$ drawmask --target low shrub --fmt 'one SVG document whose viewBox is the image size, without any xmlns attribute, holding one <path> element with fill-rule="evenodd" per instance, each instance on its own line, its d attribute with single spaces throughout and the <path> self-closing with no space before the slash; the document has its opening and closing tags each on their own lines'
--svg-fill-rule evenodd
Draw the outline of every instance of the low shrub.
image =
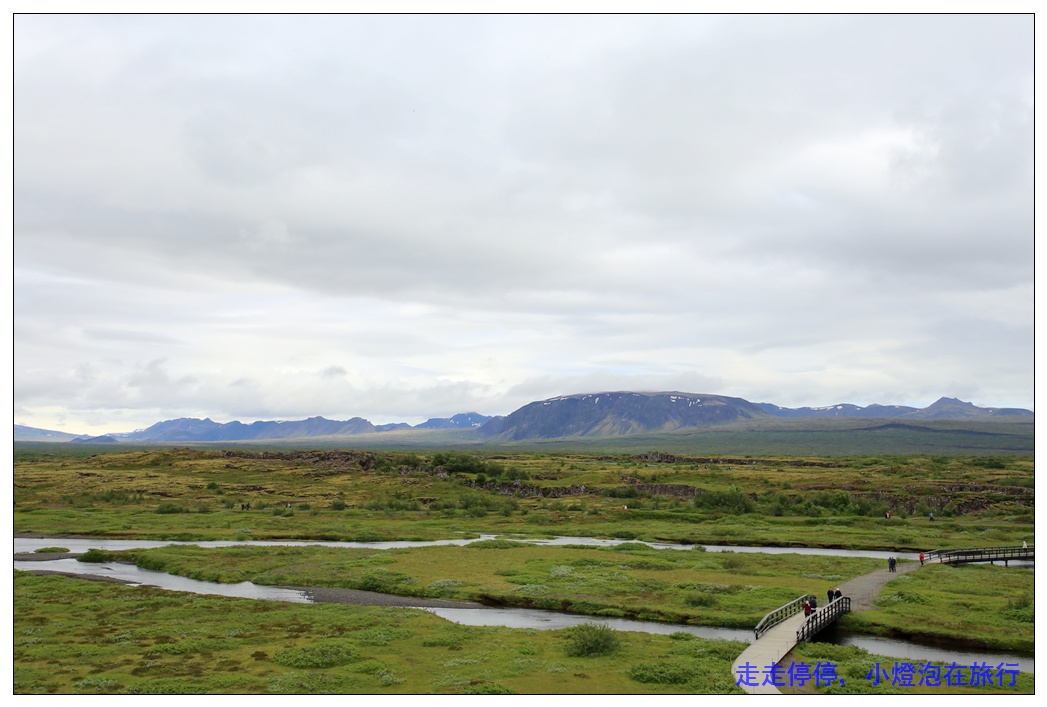
<svg viewBox="0 0 1047 707">
<path fill-rule="evenodd" d="M 514 689 L 502 685 L 490 683 L 483 683 L 485 684 L 473 685 L 466 689 L 463 694 L 474 695 L 515 695 L 520 693 Z"/>
<path fill-rule="evenodd" d="M 504 539 L 491 539 L 474 542 L 466 546 L 470 548 L 487 549 L 505 549 L 530 546 L 530 544 L 522 542 Z"/>
<path fill-rule="evenodd" d="M 325 668 L 344 665 L 357 661 L 361 656 L 355 645 L 342 640 L 330 640 L 328 641 L 319 641 L 310 646 L 293 648 L 276 653 L 271 660 L 286 667 L 302 669 L 310 669 Z"/>
<path fill-rule="evenodd" d="M 112 560 L 112 553 L 94 548 L 91 548 L 86 552 L 78 556 L 77 559 L 79 562 L 96 563 L 108 562 Z"/>
<path fill-rule="evenodd" d="M 591 657 L 612 654 L 620 648 L 621 640 L 617 632 L 606 625 L 587 622 L 566 630 L 567 634 L 566 653 L 573 657 Z"/>
<path fill-rule="evenodd" d="M 710 594 L 701 593 L 697 594 L 689 594 L 683 599 L 686 605 L 698 608 L 708 608 L 716 605 L 718 601 L 717 597 Z"/>
<path fill-rule="evenodd" d="M 638 682 L 649 684 L 685 684 L 695 676 L 695 671 L 692 666 L 672 661 L 666 661 L 657 663 L 643 663 L 632 666 L 627 671 L 628 677 Z"/>
<path fill-rule="evenodd" d="M 171 502 L 163 502 L 155 509 L 155 513 L 160 514 L 175 514 L 184 513 L 185 509 L 181 505 Z"/>
</svg>

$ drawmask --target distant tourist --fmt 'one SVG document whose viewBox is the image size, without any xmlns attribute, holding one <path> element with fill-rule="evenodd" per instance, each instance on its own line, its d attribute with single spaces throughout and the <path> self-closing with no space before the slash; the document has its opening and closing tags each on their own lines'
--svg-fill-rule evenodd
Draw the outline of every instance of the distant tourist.
<svg viewBox="0 0 1047 707">
<path fill-rule="evenodd" d="M 919 558 L 921 566 L 925 565 L 924 564 L 925 559 L 925 555 L 922 551 L 919 556 Z"/>
<path fill-rule="evenodd" d="M 888 564 L 889 572 L 896 572 L 896 560 L 893 556 L 888 559 Z"/>
<path fill-rule="evenodd" d="M 805 617 L 809 617 L 812 613 L 812 609 L 810 601 L 805 601 L 803 605 Z"/>
<path fill-rule="evenodd" d="M 834 599 L 838 600 L 842 598 L 842 592 L 841 590 L 838 586 L 835 590 L 834 595 Z"/>
<path fill-rule="evenodd" d="M 830 587 L 827 591 L 827 603 L 831 603 L 833 601 L 834 597 L 834 589 Z"/>
<path fill-rule="evenodd" d="M 934 521 L 934 516 L 933 512 L 930 512 L 929 517 L 929 521 L 932 522 Z"/>
<path fill-rule="evenodd" d="M 1027 542 L 1023 540 L 1022 545 L 1022 549 L 1028 549 L 1028 547 Z"/>
</svg>

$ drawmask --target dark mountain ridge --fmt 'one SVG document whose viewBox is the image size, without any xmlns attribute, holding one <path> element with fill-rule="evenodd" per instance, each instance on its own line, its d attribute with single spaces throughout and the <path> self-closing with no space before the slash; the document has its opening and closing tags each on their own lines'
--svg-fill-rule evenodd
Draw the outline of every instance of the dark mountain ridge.
<svg viewBox="0 0 1047 707">
<path fill-rule="evenodd" d="M 674 392 L 647 393 L 627 392 L 610 392 L 564 396 L 528 404 L 504 418 L 491 420 L 479 429 L 484 436 L 506 441 L 540 438 L 581 437 L 598 437 L 670 431 L 685 428 L 700 428 L 740 421 L 773 418 L 822 418 L 826 417 L 879 418 L 906 420 L 935 419 L 988 419 L 1033 417 L 1032 411 L 1010 408 L 982 408 L 951 398 L 942 398 L 926 408 L 919 409 L 906 406 L 873 404 L 865 407 L 849 404 L 791 409 L 765 403 L 755 404 L 740 398 L 715 395 Z"/>
<path fill-rule="evenodd" d="M 763 417 L 768 414 L 755 405 L 740 398 L 712 395 L 701 395 L 677 392 L 664 393 L 606 392 L 565 396 L 531 403 L 503 418 L 488 422 L 479 429 L 482 435 L 507 440 L 585 436 L 614 436 L 656 431 L 670 431 L 687 427 L 701 427 Z"/>
<path fill-rule="evenodd" d="M 215 422 L 210 419 L 184 418 L 163 421 L 133 433 L 77 437 L 71 434 L 14 425 L 15 441 L 135 442 L 203 442 L 289 440 L 421 429 L 475 430 L 480 437 L 504 441 L 580 437 L 608 437 L 722 425 L 740 421 L 780 418 L 875 418 L 897 420 L 995 420 L 1034 419 L 1033 411 L 1016 408 L 981 408 L 954 398 L 942 398 L 926 408 L 874 404 L 864 407 L 846 403 L 822 407 L 785 408 L 768 403 L 753 403 L 737 397 L 677 392 L 639 392 L 620 391 L 569 395 L 529 403 L 507 416 L 490 417 L 473 412 L 457 414 L 449 418 L 432 418 L 413 427 L 405 423 L 375 425 L 359 416 L 343 421 L 314 417 L 299 421 Z"/>
</svg>

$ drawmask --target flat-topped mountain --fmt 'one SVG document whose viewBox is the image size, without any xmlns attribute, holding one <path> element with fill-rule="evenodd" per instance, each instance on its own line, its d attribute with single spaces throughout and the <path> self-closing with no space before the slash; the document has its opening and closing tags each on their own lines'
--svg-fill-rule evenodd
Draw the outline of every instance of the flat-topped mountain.
<svg viewBox="0 0 1047 707">
<path fill-rule="evenodd" d="M 767 417 L 767 413 L 754 404 L 739 398 L 723 396 L 675 392 L 665 393 L 606 392 L 565 396 L 531 403 L 503 418 L 490 421 L 480 428 L 481 434 L 505 440 L 583 436 L 613 436 L 724 424 L 739 420 Z"/>
<path fill-rule="evenodd" d="M 473 412 L 457 414 L 449 418 L 431 418 L 425 422 L 414 426 L 417 429 L 465 429 L 479 427 L 492 418 L 488 416 Z"/>
<path fill-rule="evenodd" d="M 77 438 L 78 435 L 69 433 L 32 427 L 18 424 L 14 424 L 14 441 L 21 441 L 46 442 L 67 442 Z"/>
</svg>

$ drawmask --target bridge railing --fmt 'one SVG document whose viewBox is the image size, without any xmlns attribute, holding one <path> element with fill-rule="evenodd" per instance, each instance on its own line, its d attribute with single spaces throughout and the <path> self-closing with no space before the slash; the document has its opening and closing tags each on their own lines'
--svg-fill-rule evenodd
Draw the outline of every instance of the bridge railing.
<svg viewBox="0 0 1047 707">
<path fill-rule="evenodd" d="M 796 638 L 797 642 L 807 641 L 837 619 L 842 614 L 851 611 L 851 601 L 849 597 L 841 597 L 818 609 L 807 618 L 797 631 Z"/>
<path fill-rule="evenodd" d="M 806 594 L 770 612 L 763 617 L 754 629 L 755 633 L 755 637 L 758 641 L 761 635 L 782 621 L 803 610 L 803 603 L 808 600 L 814 598 L 814 595 Z"/>
<path fill-rule="evenodd" d="M 1018 559 L 1032 559 L 1034 555 L 1034 547 L 1007 546 L 1009 547 L 975 548 L 940 550 L 935 550 L 925 554 L 926 561 L 936 561 L 948 564 L 954 563 Z"/>
</svg>

